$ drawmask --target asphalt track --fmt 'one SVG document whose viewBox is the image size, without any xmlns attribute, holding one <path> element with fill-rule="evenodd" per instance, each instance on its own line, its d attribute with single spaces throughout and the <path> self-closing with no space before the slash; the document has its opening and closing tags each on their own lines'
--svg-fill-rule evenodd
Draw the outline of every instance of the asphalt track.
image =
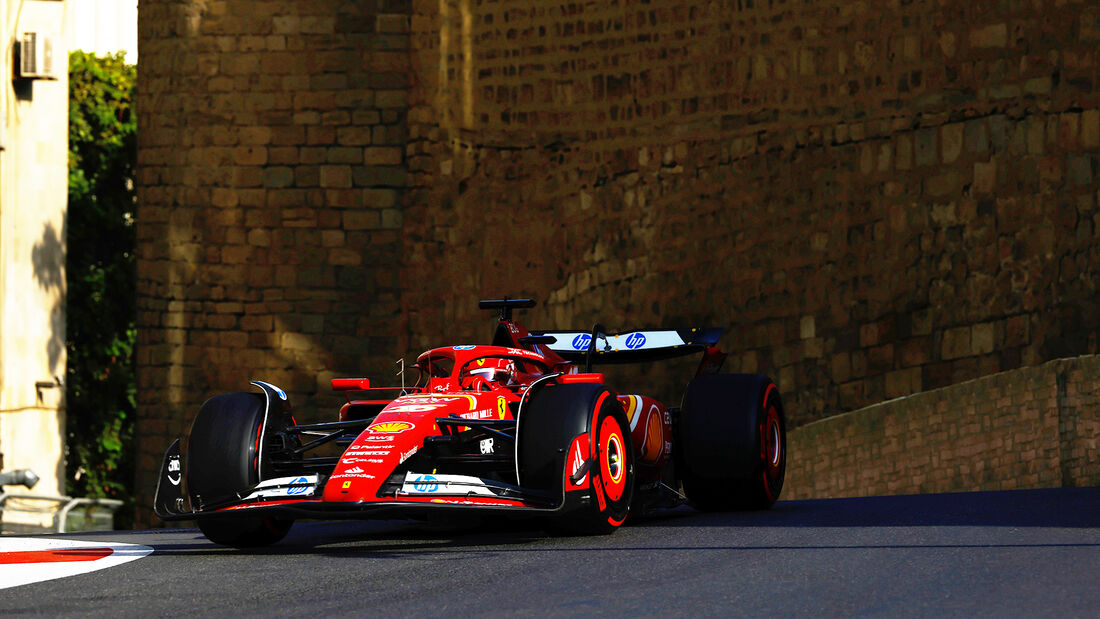
<svg viewBox="0 0 1100 619">
<path fill-rule="evenodd" d="M 408 522 L 318 522 L 297 524 L 285 541 L 261 551 L 243 552 L 212 545 L 193 528 L 55 536 L 80 540 L 145 544 L 155 548 L 152 555 L 103 571 L 0 590 L 0 614 L 66 616 L 306 616 L 310 615 L 453 616 L 838 616 L 1095 617 L 1100 615 L 1100 488 L 1087 488 L 782 502 L 766 513 L 700 514 L 685 507 L 632 523 L 609 537 L 553 538 L 523 525 L 487 522 L 475 528 Z"/>
</svg>

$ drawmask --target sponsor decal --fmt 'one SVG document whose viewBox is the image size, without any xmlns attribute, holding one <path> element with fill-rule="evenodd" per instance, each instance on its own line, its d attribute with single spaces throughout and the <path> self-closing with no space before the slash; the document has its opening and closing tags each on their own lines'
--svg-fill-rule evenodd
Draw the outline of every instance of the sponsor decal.
<svg viewBox="0 0 1100 619">
<path fill-rule="evenodd" d="M 376 479 L 375 475 L 361 472 L 357 473 L 344 473 L 332 475 L 330 479 Z M 344 482 L 344 488 L 350 487 L 350 482 Z"/>
<path fill-rule="evenodd" d="M 314 488 L 306 477 L 297 477 L 290 482 L 291 487 L 287 489 L 287 495 L 295 495 L 307 493 Z"/>
<path fill-rule="evenodd" d="M 351 455 L 362 456 L 366 455 L 379 456 L 387 455 L 392 452 L 385 450 L 373 449 L 379 446 L 373 445 L 367 445 L 365 446 L 354 446 L 348 449 L 347 453 Z"/>
<path fill-rule="evenodd" d="M 260 381 L 256 380 L 250 382 L 255 385 L 267 387 L 274 391 L 279 397 L 281 399 L 285 401 L 287 400 L 287 395 L 282 389 L 275 385 L 268 383 L 264 381 Z"/>
<path fill-rule="evenodd" d="M 357 466 L 355 466 L 343 472 L 351 474 L 357 473 L 361 473 L 366 472 L 361 468 Z"/>
<path fill-rule="evenodd" d="M 488 438 L 480 440 L 480 454 L 492 454 L 494 447 L 494 438 Z"/>
<path fill-rule="evenodd" d="M 599 510 L 600 512 L 606 511 L 606 498 L 605 500 L 603 485 L 599 476 L 593 478 L 593 484 L 595 488 Z"/>
<path fill-rule="evenodd" d="M 506 399 L 502 396 L 498 396 L 497 407 L 498 415 L 500 419 L 505 419 L 508 408 Z"/>
<path fill-rule="evenodd" d="M 471 476 L 447 474 L 424 474 L 407 472 L 402 486 L 398 495 L 415 495 L 458 496 L 467 497 L 474 495 L 489 497 L 498 497 L 490 484 L 493 483 L 480 478 Z"/>
<path fill-rule="evenodd" d="M 402 463 L 417 452 L 419 448 L 418 446 L 414 446 L 411 450 L 400 455 L 399 464 Z"/>
<path fill-rule="evenodd" d="M 342 463 L 349 464 L 369 463 L 378 464 L 382 463 L 386 460 L 379 458 L 365 458 L 354 457 L 350 458 L 343 458 Z"/>
<path fill-rule="evenodd" d="M 406 422 L 385 422 L 377 423 L 367 428 L 367 430 L 374 433 L 397 434 L 411 429 L 414 427 L 412 423 Z"/>
<path fill-rule="evenodd" d="M 431 475 L 421 475 L 413 480 L 413 487 L 417 492 L 430 493 L 436 492 L 438 488 L 437 478 Z"/>
<path fill-rule="evenodd" d="M 350 488 L 351 484 L 351 481 L 344 481 L 342 485 L 342 489 L 346 490 Z"/>
<path fill-rule="evenodd" d="M 180 470 L 181 472 L 180 456 L 175 455 L 169 459 L 167 466 L 167 478 L 170 483 L 175 486 L 179 485 L 181 481 L 181 477 Z M 177 474 L 173 477 L 172 473 Z"/>
<path fill-rule="evenodd" d="M 570 454 L 569 474 L 566 480 L 567 489 L 574 489 L 586 487 L 588 480 L 588 472 L 575 484 L 572 481 L 572 477 L 574 477 L 581 468 L 585 461 L 585 452 L 587 451 L 588 443 L 587 435 L 583 435 L 574 440 Z"/>
<path fill-rule="evenodd" d="M 627 337 L 625 344 L 627 348 L 633 350 L 644 346 L 646 342 L 646 336 L 640 332 L 636 332 Z"/>
<path fill-rule="evenodd" d="M 516 325 L 512 323 L 508 323 L 508 327 L 511 333 L 515 334 L 519 334 L 519 330 L 517 326 Z"/>
<path fill-rule="evenodd" d="M 345 457 L 341 459 L 341 462 L 345 464 L 373 463 L 380 463 L 385 461 L 379 458 L 357 457 L 358 453 L 356 457 Z"/>
<path fill-rule="evenodd" d="M 493 409 L 487 408 L 486 409 L 482 409 L 468 413 L 459 414 L 459 417 L 467 419 L 492 419 L 495 415 Z"/>
<path fill-rule="evenodd" d="M 473 345 L 460 345 L 458 346 L 452 346 L 453 350 L 470 350 L 475 348 L 477 346 Z"/>
<path fill-rule="evenodd" d="M 445 395 L 426 394 L 428 395 L 416 395 L 404 396 L 395 400 L 385 408 L 385 412 L 425 412 L 437 408 L 441 405 L 460 400 L 466 400 L 469 404 L 470 411 L 475 408 L 477 401 L 473 395 L 463 394 Z"/>
<path fill-rule="evenodd" d="M 438 408 L 438 404 L 403 404 L 386 406 L 386 412 L 395 413 L 416 413 L 427 412 Z"/>
<path fill-rule="evenodd" d="M 579 350 L 583 350 L 587 349 L 591 341 L 591 334 L 581 334 L 572 339 L 572 345 L 574 349 Z"/>
<path fill-rule="evenodd" d="M 314 474 L 306 476 L 286 477 L 265 480 L 258 484 L 252 493 L 247 496 L 245 500 L 260 498 L 280 497 L 312 494 L 315 490 L 319 479 L 318 475 Z"/>
<path fill-rule="evenodd" d="M 664 436 L 664 427 L 661 421 L 661 414 L 658 406 L 653 403 L 647 413 L 641 442 L 640 459 L 648 463 L 657 463 L 663 454 Z"/>
<path fill-rule="evenodd" d="M 377 442 L 393 442 L 394 437 L 389 435 L 367 435 L 365 440 Z"/>
</svg>

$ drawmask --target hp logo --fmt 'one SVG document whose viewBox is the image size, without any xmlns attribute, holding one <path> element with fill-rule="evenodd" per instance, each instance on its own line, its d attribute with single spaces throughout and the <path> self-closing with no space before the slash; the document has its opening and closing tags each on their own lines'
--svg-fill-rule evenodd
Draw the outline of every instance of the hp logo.
<svg viewBox="0 0 1100 619">
<path fill-rule="evenodd" d="M 631 334 L 626 340 L 625 344 L 628 349 L 636 349 L 645 345 L 646 341 L 646 338 L 641 332 Z"/>
<path fill-rule="evenodd" d="M 577 350 L 583 350 L 587 349 L 591 341 L 591 336 L 588 334 L 581 334 L 572 339 L 572 346 Z"/>
<path fill-rule="evenodd" d="M 304 477 L 299 477 L 294 479 L 290 482 L 290 486 L 287 490 L 287 495 L 294 495 L 307 493 L 310 489 L 309 480 Z"/>
<path fill-rule="evenodd" d="M 423 492 L 427 493 L 436 492 L 438 489 L 437 479 L 430 475 L 420 475 L 414 482 L 414 489 L 419 492 Z"/>
</svg>

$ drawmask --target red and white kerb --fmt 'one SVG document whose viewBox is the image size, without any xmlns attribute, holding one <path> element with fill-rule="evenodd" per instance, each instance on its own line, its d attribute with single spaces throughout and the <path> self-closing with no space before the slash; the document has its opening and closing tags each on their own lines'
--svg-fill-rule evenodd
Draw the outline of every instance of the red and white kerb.
<svg viewBox="0 0 1100 619">
<path fill-rule="evenodd" d="M 0 589 L 76 575 L 116 566 L 144 557 L 153 552 L 153 548 L 142 545 L 113 542 L 92 542 L 50 538 L 18 538 L 0 537 Z"/>
</svg>

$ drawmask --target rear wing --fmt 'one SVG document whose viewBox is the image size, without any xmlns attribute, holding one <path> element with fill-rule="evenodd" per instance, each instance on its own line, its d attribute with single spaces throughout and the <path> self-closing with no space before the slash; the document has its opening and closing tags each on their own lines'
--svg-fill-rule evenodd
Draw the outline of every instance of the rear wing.
<svg viewBox="0 0 1100 619">
<path fill-rule="evenodd" d="M 673 330 L 642 330 L 608 334 L 597 333 L 591 360 L 593 364 L 635 363 L 664 360 L 706 351 L 716 345 L 722 333 L 723 328 L 693 328 Z M 572 331 L 531 331 L 532 336 L 553 336 L 554 342 L 539 342 L 543 346 L 550 349 L 568 361 L 575 363 L 584 363 L 592 338 L 592 332 Z"/>
</svg>

